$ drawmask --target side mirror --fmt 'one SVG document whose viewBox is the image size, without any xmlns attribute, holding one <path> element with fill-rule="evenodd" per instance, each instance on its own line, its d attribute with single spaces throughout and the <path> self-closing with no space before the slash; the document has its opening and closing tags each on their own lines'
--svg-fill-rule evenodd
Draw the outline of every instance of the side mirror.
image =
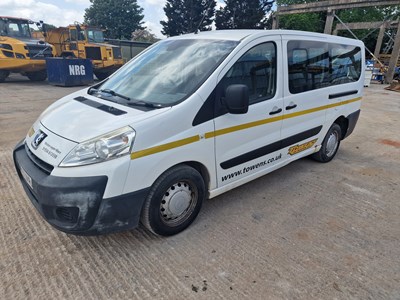
<svg viewBox="0 0 400 300">
<path fill-rule="evenodd" d="M 224 103 L 229 113 L 234 114 L 244 114 L 248 112 L 249 102 L 248 86 L 241 84 L 235 84 L 228 86 L 227 89 L 226 88 Z"/>
</svg>

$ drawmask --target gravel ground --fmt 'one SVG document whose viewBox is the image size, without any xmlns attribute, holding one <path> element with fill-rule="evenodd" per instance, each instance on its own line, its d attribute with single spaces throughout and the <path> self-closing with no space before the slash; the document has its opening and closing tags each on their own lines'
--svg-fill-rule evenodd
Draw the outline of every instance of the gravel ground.
<svg viewBox="0 0 400 300">
<path fill-rule="evenodd" d="M 400 93 L 385 91 L 382 85 L 371 85 L 365 92 L 360 120 L 353 134 L 343 142 L 336 158 L 330 164 L 320 164 L 306 158 L 206 202 L 199 216 L 192 226 L 181 234 L 167 238 L 155 237 L 141 228 L 121 233 L 94 237 L 80 237 L 65 234 L 54 229 L 41 218 L 23 192 L 12 163 L 12 150 L 44 108 L 60 97 L 80 88 L 50 87 L 47 83 L 32 83 L 18 76 L 14 76 L 0 86 L 0 295 L 0 299 L 203 299 L 400 299 Z"/>
</svg>

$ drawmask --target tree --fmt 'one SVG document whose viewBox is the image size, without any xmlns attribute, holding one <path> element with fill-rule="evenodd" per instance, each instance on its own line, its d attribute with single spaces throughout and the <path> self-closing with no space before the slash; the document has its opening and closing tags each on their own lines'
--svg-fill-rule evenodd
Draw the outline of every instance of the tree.
<svg viewBox="0 0 400 300">
<path fill-rule="evenodd" d="M 220 7 L 216 14 L 216 29 L 252 29 L 265 28 L 266 24 L 266 15 L 271 9 L 272 5 L 274 1 L 266 0 L 225 0 L 225 7 Z"/>
<path fill-rule="evenodd" d="M 91 6 L 85 10 L 85 15 L 84 17 L 86 24 L 99 27 L 105 29 L 105 36 L 109 38 L 120 39 L 131 39 L 131 33 L 138 29 L 144 29 L 142 26 L 144 17 L 142 8 L 137 4 L 137 0 L 90 0 Z"/>
<path fill-rule="evenodd" d="M 156 34 L 151 33 L 151 30 L 145 29 L 136 29 L 132 34 L 132 40 L 134 41 L 145 42 L 154 43 L 160 40 L 154 35 Z"/>
<path fill-rule="evenodd" d="M 161 21 L 160 23 L 163 27 L 162 34 L 169 36 L 174 36 L 187 33 L 192 33 L 198 30 L 203 31 L 211 30 L 211 26 L 215 12 L 216 0 L 167 0 L 164 11 L 168 19 L 167 21 Z"/>
<path fill-rule="evenodd" d="M 326 16 L 326 12 L 318 12 L 314 13 L 305 13 L 290 15 L 279 16 L 279 28 L 284 29 L 299 30 L 303 31 L 320 32 L 324 32 L 324 27 Z M 305 3 L 318 2 L 318 0 L 277 0 L 277 5 L 281 6 L 284 5 L 302 4 Z"/>
</svg>

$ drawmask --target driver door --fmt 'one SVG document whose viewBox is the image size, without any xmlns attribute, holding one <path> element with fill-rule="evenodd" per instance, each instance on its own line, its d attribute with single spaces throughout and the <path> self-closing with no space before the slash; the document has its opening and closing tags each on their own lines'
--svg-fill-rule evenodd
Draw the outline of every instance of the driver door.
<svg viewBox="0 0 400 300">
<path fill-rule="evenodd" d="M 281 36 L 268 36 L 268 38 L 260 38 L 248 44 L 225 69 L 221 74 L 217 89 L 221 90 L 221 98 L 223 98 L 227 87 L 233 84 L 243 84 L 247 86 L 250 95 L 248 112 L 244 114 L 234 114 L 226 113 L 214 119 L 215 127 L 216 167 L 218 178 L 218 188 L 271 168 L 279 162 L 282 156 L 279 151 L 283 110 L 281 65 L 282 65 L 281 50 Z M 225 101 L 216 97 L 216 101 Z"/>
</svg>

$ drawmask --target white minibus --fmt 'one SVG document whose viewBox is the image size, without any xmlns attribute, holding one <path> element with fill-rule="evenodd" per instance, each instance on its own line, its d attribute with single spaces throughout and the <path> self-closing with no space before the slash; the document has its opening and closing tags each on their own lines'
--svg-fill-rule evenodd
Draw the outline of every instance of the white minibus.
<svg viewBox="0 0 400 300">
<path fill-rule="evenodd" d="M 147 229 L 156 234 L 166 236 L 175 234 L 187 228 L 195 219 L 205 199 L 212 198 L 306 156 L 310 156 L 321 162 L 329 162 L 337 153 L 341 141 L 351 134 L 358 120 L 363 90 L 365 62 L 364 46 L 361 41 L 323 34 L 282 30 L 220 30 L 184 35 L 163 40 L 151 46 L 109 77 L 93 86 L 64 97 L 52 104 L 42 113 L 13 153 L 15 165 L 23 186 L 32 203 L 46 220 L 57 229 L 74 234 L 97 234 L 134 228 L 141 222 Z"/>
</svg>

